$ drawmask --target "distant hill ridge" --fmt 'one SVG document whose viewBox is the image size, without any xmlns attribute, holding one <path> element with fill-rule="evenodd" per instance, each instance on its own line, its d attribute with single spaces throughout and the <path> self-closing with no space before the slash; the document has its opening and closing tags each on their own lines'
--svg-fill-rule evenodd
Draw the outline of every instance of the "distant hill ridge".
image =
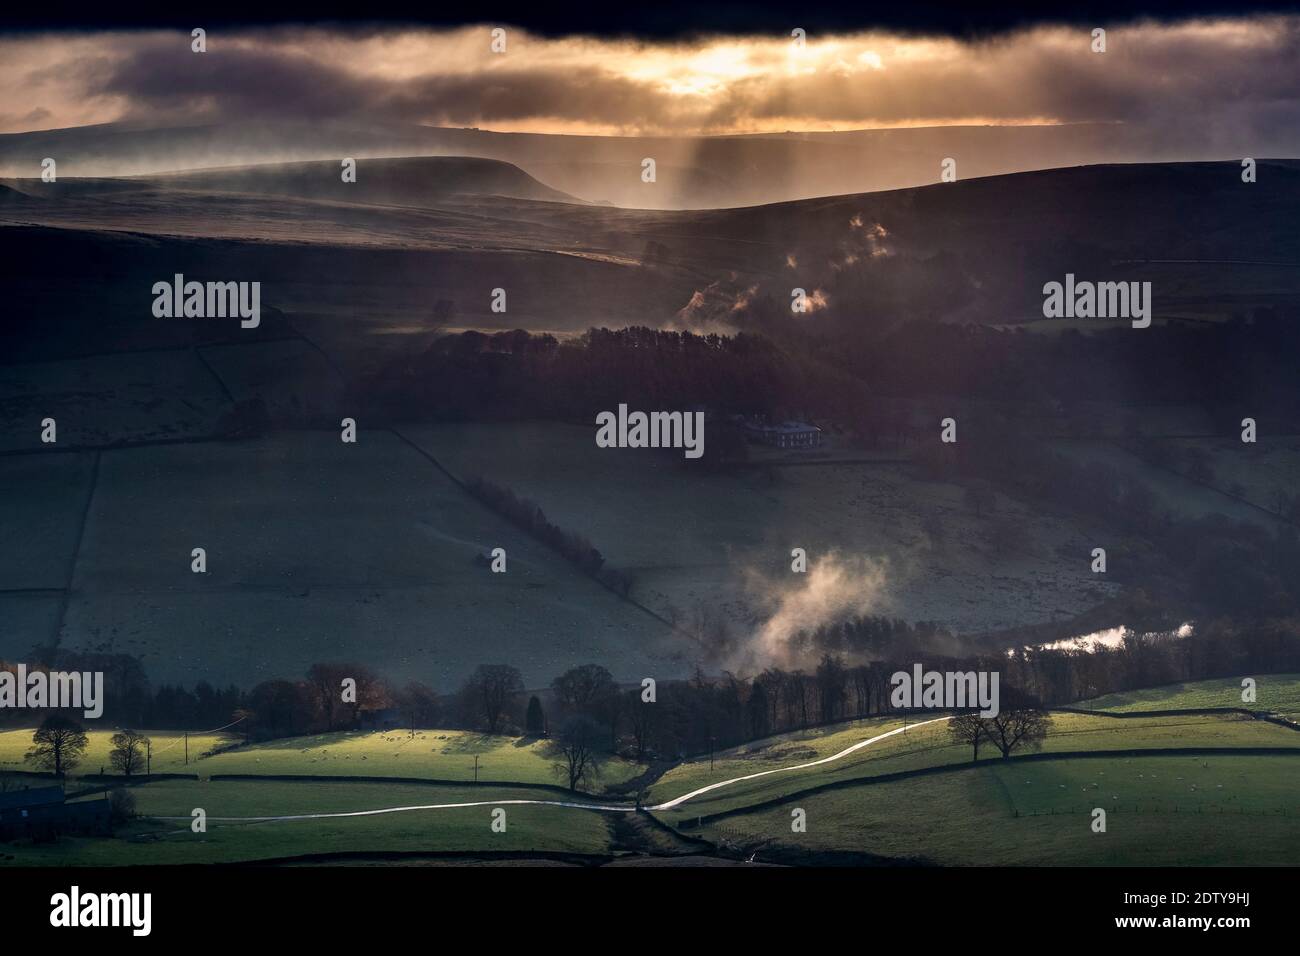
<svg viewBox="0 0 1300 956">
<path fill-rule="evenodd" d="M 959 180 L 1040 169 L 1103 163 L 1144 163 L 1300 154 L 1300 136 L 1281 125 L 1265 137 L 1246 142 L 1220 131 L 1154 135 L 1141 124 L 1073 124 L 1042 126 L 957 126 L 735 136 L 610 136 L 499 132 L 483 129 L 443 128 L 348 119 L 318 122 L 250 120 L 161 128 L 121 123 L 0 135 L 0 176 L 39 177 L 43 158 L 57 158 L 60 177 L 151 175 L 223 166 L 339 160 L 348 156 L 395 157 L 474 157 L 510 163 L 552 188 L 587 201 L 611 203 L 625 208 L 702 209 L 742 206 L 913 187 L 940 181 L 940 157 L 957 157 Z M 642 161 L 649 156 L 657 162 L 655 183 L 642 182 Z"/>
<path fill-rule="evenodd" d="M 409 157 L 358 159 L 355 183 L 342 181 L 343 162 L 332 160 L 278 163 L 199 169 L 131 178 L 173 188 L 211 192 L 235 192 L 400 205 L 422 205 L 454 195 L 496 196 L 518 199 L 576 203 L 583 201 L 547 186 L 509 162 L 471 157 Z"/>
</svg>

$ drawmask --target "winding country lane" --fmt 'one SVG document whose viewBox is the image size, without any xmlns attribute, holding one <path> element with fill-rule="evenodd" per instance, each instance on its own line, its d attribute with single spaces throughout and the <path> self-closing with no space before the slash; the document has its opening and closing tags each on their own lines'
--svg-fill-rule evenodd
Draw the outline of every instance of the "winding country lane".
<svg viewBox="0 0 1300 956">
<path fill-rule="evenodd" d="M 521 805 L 550 806 L 613 813 L 634 813 L 639 809 L 635 806 L 549 800 L 509 799 L 390 807 L 370 810 L 242 817 L 207 817 L 208 821 L 214 823 L 261 823 L 303 820 L 363 817 L 395 813 L 449 809 Z M 856 743 L 833 755 L 804 763 L 735 777 L 705 786 L 668 801 L 644 808 L 652 812 L 674 809 L 704 794 L 742 782 L 776 774 L 792 772 L 830 764 L 882 740 L 918 727 L 950 719 L 945 716 L 902 726 Z M 159 817 L 159 819 L 189 821 L 190 817 Z"/>
</svg>

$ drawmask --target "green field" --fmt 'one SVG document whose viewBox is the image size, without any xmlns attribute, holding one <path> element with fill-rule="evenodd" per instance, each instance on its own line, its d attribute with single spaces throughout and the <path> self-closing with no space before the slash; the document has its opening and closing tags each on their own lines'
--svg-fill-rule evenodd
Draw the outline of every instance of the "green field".
<svg viewBox="0 0 1300 956">
<path fill-rule="evenodd" d="M 1114 712 L 1147 711 L 1207 708 L 1242 708 L 1294 716 L 1300 713 L 1300 675 L 1292 674 L 1253 675 L 1256 682 L 1256 702 L 1248 703 L 1242 702 L 1242 677 L 1176 684 L 1107 695 L 1078 703 L 1081 708 Z"/>
<path fill-rule="evenodd" d="M 554 761 L 543 754 L 541 742 L 528 738 L 517 738 L 451 730 L 417 730 L 414 739 L 405 731 L 345 732 L 250 745 L 203 759 L 193 768 L 202 775 L 238 773 L 243 774 L 378 775 L 473 781 L 477 756 L 479 780 L 542 784 L 561 783 L 554 771 Z M 620 783 L 644 771 L 640 764 L 616 758 L 603 766 L 598 785 Z"/>
<path fill-rule="evenodd" d="M 729 843 L 770 861 L 789 848 L 823 854 L 858 853 L 962 866 L 1021 865 L 1293 865 L 1300 851 L 1300 760 L 1287 757 L 1236 756 L 1199 758 L 1164 756 L 1144 758 L 1084 758 L 1036 762 L 1020 765 L 992 762 L 947 774 L 808 795 L 771 809 L 731 816 L 686 832 Z M 807 813 L 806 833 L 791 833 L 791 812 L 796 806 Z M 1091 831 L 1092 809 L 1107 808 L 1107 833 Z"/>
<path fill-rule="evenodd" d="M 413 738 L 405 731 L 358 732 L 351 731 L 251 744 L 209 756 L 204 754 L 229 741 L 217 736 L 189 735 L 189 764 L 184 763 L 184 737 L 174 732 L 141 731 L 153 741 L 152 770 L 156 773 L 193 773 L 205 778 L 217 774 L 229 774 L 411 777 L 473 782 L 477 756 L 478 780 L 534 784 L 563 784 L 554 771 L 555 762 L 543 754 L 541 741 L 455 730 L 418 730 Z M 31 746 L 32 729 L 0 732 L 0 770 L 32 770 L 22 757 Z M 102 766 L 112 773 L 108 758 L 112 731 L 90 731 L 90 745 L 76 773 L 96 774 Z M 626 781 L 645 770 L 640 764 L 614 757 L 603 766 L 595 789 Z"/>
<path fill-rule="evenodd" d="M 652 784 L 646 803 L 653 806 L 749 773 L 764 775 L 721 787 L 654 814 L 690 835 L 701 835 L 731 852 L 775 854 L 778 861 L 846 862 L 850 853 L 952 864 L 1272 864 L 1292 861 L 1300 845 L 1300 733 L 1239 714 L 1123 718 L 1057 712 L 1041 752 L 1084 756 L 1005 761 L 986 745 L 976 766 L 967 747 L 951 742 L 944 721 L 915 725 L 830 763 L 803 767 L 903 725 L 897 718 L 880 718 L 785 734 L 737 747 L 671 767 Z M 557 782 L 536 741 L 458 731 L 334 733 L 253 745 L 202 757 L 217 738 L 191 737 L 191 763 L 185 767 L 180 735 L 153 732 L 156 772 L 197 772 L 201 780 L 158 780 L 130 787 L 142 818 L 110 839 L 66 838 L 52 845 L 11 844 L 0 849 L 0 863 L 92 864 L 246 861 L 331 852 L 560 853 L 610 855 L 628 847 L 611 829 L 640 819 L 568 807 L 510 806 L 506 835 L 488 830 L 489 807 L 441 808 L 331 819 L 227 822 L 216 818 L 352 812 L 434 804 L 524 799 L 627 804 L 629 797 L 571 797 L 514 785 Z M 466 781 L 466 786 L 367 781 L 209 780 L 222 773 L 260 775 L 395 776 Z M 1192 754 L 1117 755 L 1106 751 L 1235 747 L 1288 748 L 1295 756 Z M 0 769 L 20 769 L 31 731 L 0 733 Z M 1187 695 L 1215 693 L 1213 681 L 1174 692 L 1159 688 L 1127 703 L 1137 709 L 1162 696 L 1186 707 Z M 615 760 L 592 790 L 623 782 L 645 771 L 642 765 Z M 642 853 L 680 853 L 671 836 L 643 825 Z M 106 762 L 109 731 L 93 732 L 85 773 Z M 207 835 L 192 835 L 185 822 L 196 806 L 211 817 Z M 1088 827 L 1095 806 L 1108 810 L 1109 832 L 1094 835 Z M 790 833 L 790 810 L 807 810 L 807 833 Z M 879 782 L 881 775 L 939 767 L 940 773 Z M 475 755 L 481 780 L 493 782 L 472 785 Z M 1293 690 L 1294 677 L 1273 678 Z"/>
<path fill-rule="evenodd" d="M 944 723 L 933 723 L 897 734 L 835 762 L 816 767 L 775 774 L 717 789 L 663 813 L 670 821 L 689 822 L 701 816 L 740 809 L 751 804 L 779 798 L 813 786 L 935 766 L 969 763 L 971 748 L 951 742 Z M 1187 747 L 1289 747 L 1300 753 L 1300 734 L 1280 726 L 1235 715 L 1122 719 L 1055 713 L 1051 732 L 1041 747 L 1044 753 Z M 857 741 L 900 726 L 898 721 L 868 722 L 859 729 L 782 735 L 716 756 L 712 773 L 707 759 L 683 763 L 666 772 L 650 790 L 650 803 L 660 803 L 715 782 L 757 771 L 796 766 L 841 750 Z M 987 744 L 980 752 L 981 763 L 1002 760 Z"/>
<path fill-rule="evenodd" d="M 153 817 L 123 829 L 112 839 L 66 838 L 54 844 L 0 845 L 0 865 L 124 865 L 235 862 L 322 853 L 363 852 L 553 852 L 597 855 L 609 852 L 609 819 L 599 812 L 540 806 L 506 806 L 506 832 L 497 834 L 490 829 L 493 806 L 422 810 L 351 818 L 253 823 L 224 823 L 210 819 L 206 834 L 193 834 L 188 821 L 194 808 L 203 808 L 209 817 L 278 815 L 369 810 L 391 807 L 517 799 L 556 799 L 551 794 L 527 789 L 454 787 L 371 783 L 159 781 L 131 788 L 141 813 Z M 163 816 L 185 817 L 181 820 L 159 820 Z"/>
<path fill-rule="evenodd" d="M 199 755 L 223 743 L 223 739 L 217 736 L 189 734 L 189 765 L 185 763 L 185 735 L 176 731 L 139 731 L 152 740 L 151 770 L 155 773 L 201 773 Z M 32 728 L 0 732 L 0 771 L 28 771 L 36 769 L 22 758 L 32 746 Z M 74 771 L 73 775 L 101 773 L 101 766 L 106 774 L 114 773 L 109 760 L 113 730 L 93 731 L 87 731 L 88 746 L 84 757 Z"/>
</svg>

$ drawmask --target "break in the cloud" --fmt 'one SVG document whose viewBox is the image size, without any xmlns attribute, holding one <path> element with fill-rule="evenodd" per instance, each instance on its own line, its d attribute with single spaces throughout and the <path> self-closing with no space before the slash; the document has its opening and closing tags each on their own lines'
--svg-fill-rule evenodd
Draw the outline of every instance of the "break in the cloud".
<svg viewBox="0 0 1300 956">
<path fill-rule="evenodd" d="M 425 29 L 286 27 L 208 33 L 208 53 L 191 53 L 188 33 L 162 31 L 25 35 L 0 38 L 0 130 L 8 132 L 106 122 L 188 123 L 239 118 L 315 120 L 349 118 L 525 131 L 663 134 L 710 133 L 984 123 L 1160 122 L 1168 116 L 1253 131 L 1300 119 L 1300 18 L 1258 15 L 1247 18 L 1110 25 L 1107 53 L 1093 53 L 1084 27 L 1043 26 L 976 40 L 866 33 L 809 37 L 802 48 L 788 36 L 719 37 L 663 42 L 575 37 L 548 40 L 511 28 L 505 53 L 490 52 L 490 25 L 435 32 Z"/>
</svg>

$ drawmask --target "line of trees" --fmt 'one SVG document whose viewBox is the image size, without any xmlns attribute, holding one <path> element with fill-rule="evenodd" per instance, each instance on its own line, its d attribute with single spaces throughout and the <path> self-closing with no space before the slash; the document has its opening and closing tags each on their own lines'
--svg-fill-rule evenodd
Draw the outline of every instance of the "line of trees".
<svg viewBox="0 0 1300 956">
<path fill-rule="evenodd" d="M 58 777 L 65 777 L 82 764 L 89 745 L 89 736 L 81 722 L 64 714 L 54 713 L 47 716 L 33 733 L 32 745 L 25 755 L 25 762 L 39 770 L 52 773 Z M 150 738 L 131 730 L 120 730 L 110 738 L 109 763 L 117 773 L 128 777 L 145 773 L 149 768 Z"/>
<path fill-rule="evenodd" d="M 778 344 L 767 336 L 748 334 L 725 336 L 634 327 L 614 330 L 599 328 L 567 340 L 520 330 L 490 334 L 474 331 L 441 337 L 422 353 L 406 354 L 351 387 L 368 402 L 367 414 L 374 419 L 478 421 L 525 419 L 591 420 L 596 412 L 614 408 L 633 394 L 649 409 L 687 409 L 701 404 L 721 413 L 762 414 L 774 420 L 807 416 L 846 420 L 854 408 L 866 404 L 870 395 L 862 382 L 800 349 Z"/>
<path fill-rule="evenodd" d="M 555 550 L 586 573 L 593 576 L 599 576 L 605 559 L 589 540 L 578 534 L 561 528 L 549 520 L 540 507 L 532 499 L 518 497 L 510 488 L 495 484 L 479 475 L 466 480 L 465 487 L 469 493 L 515 525 Z"/>
<path fill-rule="evenodd" d="M 677 759 L 791 730 L 890 713 L 891 676 L 922 661 L 928 670 L 1000 672 L 1003 695 L 1017 695 L 1048 708 L 1100 695 L 1190 680 L 1300 670 L 1300 620 L 1284 618 L 1245 627 L 1226 619 L 1198 623 L 1191 633 L 1127 633 L 1118 646 L 1091 651 L 1035 647 L 971 656 L 946 656 L 906 644 L 926 632 L 881 618 L 863 618 L 826 628 L 808 647 L 830 647 L 807 669 L 770 667 L 752 675 L 694 673 L 693 678 L 627 686 L 599 664 L 579 665 L 557 676 L 547 688 L 529 692 L 519 669 L 504 663 L 479 665 L 456 692 L 442 696 L 420 681 L 396 685 L 357 663 L 315 663 L 300 680 L 271 679 L 245 691 L 167 693 L 170 700 L 235 703 L 225 714 L 203 713 L 213 729 L 235 722 L 228 732 L 233 739 L 262 740 L 371 727 L 454 727 L 545 738 L 567 785 L 580 788 L 598 776 L 603 759 L 613 752 L 640 759 Z M 87 741 L 78 714 L 54 714 L 37 730 L 31 761 L 61 775 L 75 764 Z M 136 774 L 148 757 L 148 739 L 128 729 L 114 736 L 110 760 L 117 773 Z M 985 724 L 982 735 L 969 741 L 974 748 L 981 740 L 997 746 L 1016 738 L 1015 730 Z M 890 653 L 871 658 L 877 645 Z"/>
<path fill-rule="evenodd" d="M 1100 431 L 1089 403 L 1187 403 L 1207 408 L 1225 435 L 1252 409 L 1268 408 L 1276 428 L 1300 421 L 1300 390 L 1287 358 L 1300 350 L 1300 325 L 1287 310 L 1263 308 L 1221 324 L 1153 327 L 1138 340 L 1126 329 L 1065 330 L 1053 337 L 981 325 L 942 325 L 916 318 L 910 305 L 897 321 L 865 321 L 857 307 L 839 315 L 835 294 L 815 325 L 791 321 L 789 302 L 758 294 L 726 316 L 727 326 L 742 329 L 734 336 L 706 335 L 646 328 L 594 329 L 565 341 L 520 330 L 490 334 L 474 331 L 441 337 L 422 353 L 401 356 L 352 387 L 375 418 L 487 421 L 547 418 L 589 420 L 591 415 L 636 395 L 657 408 L 685 408 L 701 404 L 721 413 L 761 414 L 774 419 L 808 416 L 836 423 L 869 445 L 903 444 L 916 435 L 908 404 L 962 399 L 1004 403 L 1039 431 L 1085 435 Z M 1208 379 L 1202 369 L 1217 369 Z"/>
</svg>

